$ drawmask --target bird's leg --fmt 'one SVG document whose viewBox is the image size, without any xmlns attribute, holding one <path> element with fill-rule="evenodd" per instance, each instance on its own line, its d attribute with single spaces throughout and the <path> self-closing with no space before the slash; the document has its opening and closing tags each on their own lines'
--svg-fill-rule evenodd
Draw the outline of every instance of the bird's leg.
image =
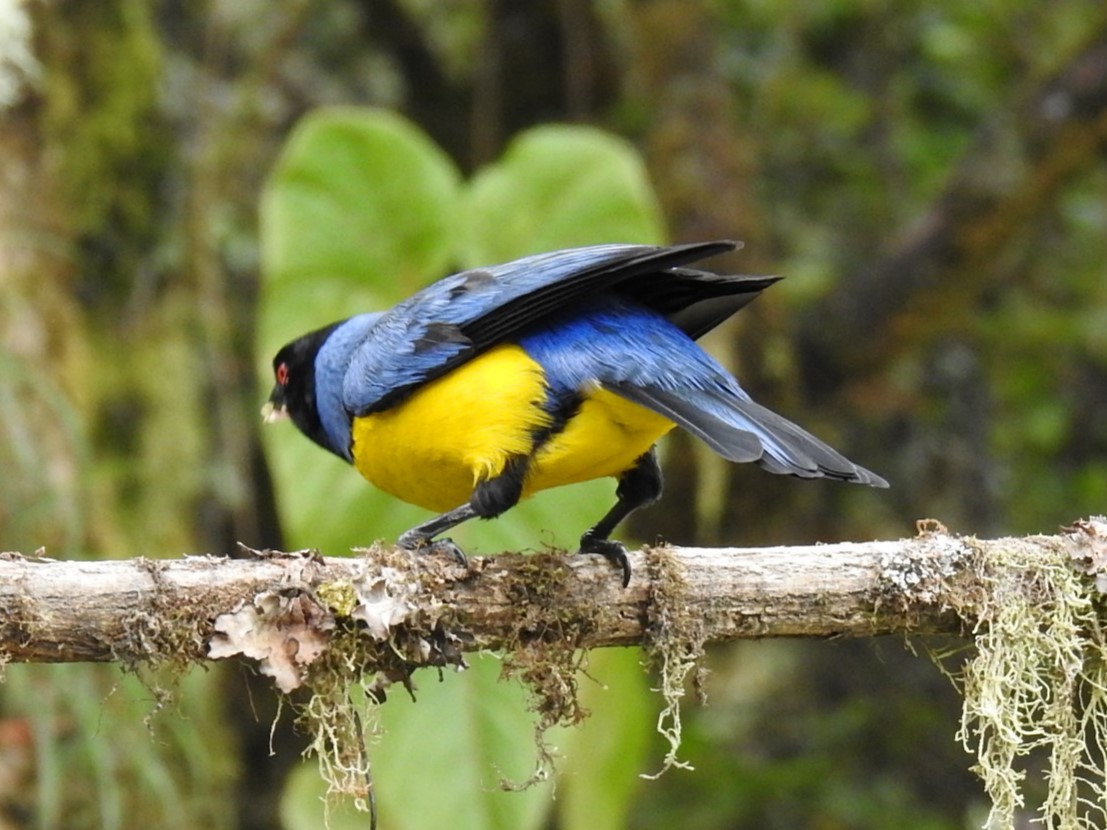
<svg viewBox="0 0 1107 830">
<path fill-rule="evenodd" d="M 430 553 L 443 553 L 451 556 L 461 564 L 467 566 L 468 562 L 463 552 L 451 539 L 445 539 L 434 541 L 433 537 L 454 527 L 461 523 L 478 515 L 471 505 L 467 503 L 426 521 L 406 531 L 398 538 L 397 543 L 400 547 L 414 551 L 422 551 Z"/>
<path fill-rule="evenodd" d="M 624 588 L 630 583 L 631 570 L 626 549 L 622 543 L 608 538 L 617 525 L 633 511 L 656 501 L 662 494 L 662 476 L 655 449 L 651 448 L 648 452 L 639 457 L 634 466 L 620 476 L 616 492 L 617 500 L 615 505 L 590 529 L 583 534 L 580 541 L 580 553 L 592 553 L 602 555 L 622 570 Z"/>
<path fill-rule="evenodd" d="M 518 503 L 526 473 L 528 459 L 524 456 L 515 456 L 508 460 L 500 474 L 492 478 L 479 482 L 472 493 L 469 502 L 418 525 L 403 533 L 398 540 L 399 546 L 411 550 L 423 550 L 433 553 L 447 553 L 463 564 L 468 564 L 464 554 L 450 538 L 432 541 L 433 537 L 473 518 L 492 518 L 501 514 Z"/>
<path fill-rule="evenodd" d="M 469 504 L 477 516 L 488 519 L 496 517 L 513 507 L 519 502 L 530 459 L 524 455 L 515 455 L 508 459 L 500 473 L 492 478 L 478 482 L 470 498 Z"/>
</svg>

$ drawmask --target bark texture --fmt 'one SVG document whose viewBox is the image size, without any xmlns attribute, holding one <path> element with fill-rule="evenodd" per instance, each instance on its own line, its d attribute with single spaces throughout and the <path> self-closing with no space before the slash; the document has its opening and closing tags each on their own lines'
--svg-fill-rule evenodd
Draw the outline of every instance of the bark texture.
<svg viewBox="0 0 1107 830">
<path fill-rule="evenodd" d="M 680 631 L 701 642 L 768 636 L 859 637 L 901 632 L 962 634 L 975 624 L 978 610 L 989 603 L 989 577 L 1012 546 L 1040 548 L 1043 564 L 1060 558 L 1089 574 L 1090 591 L 1107 565 L 1107 525 L 1092 519 L 1055 536 L 986 540 L 951 536 L 939 528 L 906 540 L 763 548 L 651 548 L 631 553 L 634 577 L 626 590 L 609 564 L 597 557 L 544 553 L 473 558 L 468 566 L 382 547 L 360 551 L 352 558 L 326 558 L 313 554 L 264 553 L 250 559 L 199 556 L 174 560 L 58 561 L 9 553 L 0 558 L 0 649 L 11 662 L 206 660 L 213 642 L 235 637 L 224 621 L 248 608 L 251 632 L 267 627 L 286 634 L 292 655 L 315 635 L 322 650 L 338 630 L 384 642 L 403 636 L 441 645 L 448 638 L 452 654 L 484 648 L 514 648 L 543 641 L 577 647 L 648 645 Z M 408 666 L 443 663 L 438 646 L 402 649 Z M 302 651 L 300 664 L 315 658 Z"/>
</svg>

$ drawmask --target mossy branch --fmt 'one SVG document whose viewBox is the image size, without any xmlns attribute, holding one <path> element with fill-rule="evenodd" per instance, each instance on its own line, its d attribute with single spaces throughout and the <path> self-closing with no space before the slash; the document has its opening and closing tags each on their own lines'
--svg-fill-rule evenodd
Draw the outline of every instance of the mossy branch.
<svg viewBox="0 0 1107 830">
<path fill-rule="evenodd" d="M 410 685 L 411 672 L 422 666 L 465 666 L 464 652 L 489 648 L 504 652 L 504 674 L 527 684 L 538 719 L 538 778 L 551 762 L 541 735 L 551 725 L 575 723 L 585 716 L 575 696 L 582 648 L 642 644 L 655 659 L 665 705 L 658 728 L 672 746 L 662 767 L 679 766 L 680 698 L 706 642 L 766 636 L 857 637 L 892 633 L 959 634 L 974 639 L 975 654 L 954 677 L 966 695 L 959 738 L 978 758 L 977 770 L 993 803 L 989 827 L 1013 827 L 1024 806 L 1025 755 L 1036 750 L 1048 752 L 1048 795 L 1037 811 L 1050 827 L 1093 828 L 1107 820 L 1107 625 L 1107 519 L 1081 520 L 1060 534 L 989 540 L 952 536 L 936 522 L 921 522 L 917 537 L 897 541 L 745 549 L 649 548 L 631 554 L 634 576 L 626 590 L 609 562 L 593 557 L 549 553 L 473 558 L 468 565 L 377 545 L 349 559 L 243 550 L 250 558 L 187 557 L 177 560 L 66 562 L 0 553 L 0 658 L 25 662 L 108 661 L 186 666 L 192 662 L 241 654 L 252 659 L 286 692 L 305 685 L 313 692 L 300 717 L 315 738 L 322 771 L 332 789 L 367 799 L 369 776 L 359 701 L 381 701 L 392 682 Z"/>
<path fill-rule="evenodd" d="M 10 553 L 0 555 L 0 652 L 13 662 L 121 661 L 126 663 L 208 658 L 218 619 L 268 595 L 286 598 L 299 595 L 312 607 L 323 636 L 352 615 L 381 642 L 397 630 L 429 636 L 436 628 L 457 637 L 457 650 L 501 649 L 571 631 L 576 647 L 648 645 L 662 626 L 694 622 L 701 642 L 772 636 L 859 637 L 901 632 L 962 634 L 970 631 L 993 601 L 980 577 L 1015 544 L 1041 553 L 1030 561 L 1105 561 L 1107 542 L 1097 534 L 1071 530 L 1059 535 L 990 540 L 951 536 L 936 527 L 913 538 L 895 541 L 759 548 L 649 548 L 630 554 L 635 576 L 625 590 L 608 562 L 596 557 L 549 553 L 472 558 L 468 567 L 378 546 L 345 558 L 264 552 L 245 559 L 195 556 L 172 560 L 62 561 Z M 366 598 L 373 593 L 388 604 L 388 616 L 366 620 Z M 1035 581 L 1034 572 L 1024 574 L 1029 591 Z"/>
</svg>

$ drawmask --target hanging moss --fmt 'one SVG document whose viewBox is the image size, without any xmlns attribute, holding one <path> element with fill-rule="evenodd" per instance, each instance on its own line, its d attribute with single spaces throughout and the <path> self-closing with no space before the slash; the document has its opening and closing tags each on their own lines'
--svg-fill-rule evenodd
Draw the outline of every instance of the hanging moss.
<svg viewBox="0 0 1107 830">
<path fill-rule="evenodd" d="M 1027 762 L 1031 755 L 1045 755 L 1045 797 L 1036 808 L 1046 828 L 1101 828 L 1107 819 L 1107 643 L 1104 630 L 1107 524 L 1102 519 L 1081 523 L 1072 529 L 1074 546 L 1045 537 L 1005 540 L 984 547 L 963 539 L 976 553 L 974 568 L 943 599 L 968 618 L 974 618 L 975 654 L 955 676 L 965 699 L 959 739 L 978 758 L 974 770 L 982 779 L 992 805 L 987 828 L 1012 828 L 1026 806 Z"/>
</svg>

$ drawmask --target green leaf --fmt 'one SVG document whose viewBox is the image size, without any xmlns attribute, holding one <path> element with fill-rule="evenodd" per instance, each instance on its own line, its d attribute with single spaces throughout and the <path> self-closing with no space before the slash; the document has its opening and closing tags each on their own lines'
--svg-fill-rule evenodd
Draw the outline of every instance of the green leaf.
<svg viewBox="0 0 1107 830">
<path fill-rule="evenodd" d="M 280 823 L 284 830 L 358 830 L 365 830 L 369 825 L 368 816 L 355 808 L 352 800 L 337 800 L 329 804 L 325 803 L 327 785 L 320 776 L 317 765 L 308 759 L 292 770 L 280 799 Z"/>
<path fill-rule="evenodd" d="M 584 679 L 581 684 L 582 703 L 592 714 L 581 726 L 566 733 L 566 760 L 561 766 L 558 789 L 559 827 L 563 830 L 618 830 L 625 827 L 633 795 L 642 783 L 639 774 L 646 762 L 646 754 L 653 738 L 660 698 L 650 692 L 648 676 L 641 664 L 642 654 L 637 648 L 596 650 L 589 655 L 588 675 L 600 683 Z"/>
<path fill-rule="evenodd" d="M 327 108 L 305 117 L 294 130 L 266 185 L 261 202 L 261 257 L 266 279 L 277 282 L 334 279 L 349 283 L 377 279 L 393 294 L 407 293 L 446 270 L 452 249 L 452 225 L 459 188 L 459 174 L 450 159 L 409 121 L 387 111 L 351 108 Z"/>
<path fill-rule="evenodd" d="M 502 160 L 482 169 L 471 183 L 462 202 L 462 219 L 467 229 L 461 240 L 461 261 L 469 267 L 501 262 L 526 254 L 566 247 L 608 242 L 660 243 L 665 237 L 662 215 L 640 158 L 630 143 L 594 128 L 575 126 L 545 126 L 526 131 L 510 144 Z"/>
<path fill-rule="evenodd" d="M 380 712 L 384 733 L 379 745 L 372 749 L 382 826 L 404 830 L 423 828 L 451 828 L 457 830 L 527 830 L 542 827 L 553 797 L 549 782 L 520 792 L 505 792 L 498 788 L 502 777 L 521 782 L 531 774 L 537 756 L 533 740 L 533 721 L 521 686 L 499 681 L 500 661 L 482 654 L 471 659 L 472 668 L 460 675 L 448 673 L 440 683 L 431 671 L 417 675 L 417 702 L 411 702 L 400 688 L 395 690 Z"/>
</svg>

